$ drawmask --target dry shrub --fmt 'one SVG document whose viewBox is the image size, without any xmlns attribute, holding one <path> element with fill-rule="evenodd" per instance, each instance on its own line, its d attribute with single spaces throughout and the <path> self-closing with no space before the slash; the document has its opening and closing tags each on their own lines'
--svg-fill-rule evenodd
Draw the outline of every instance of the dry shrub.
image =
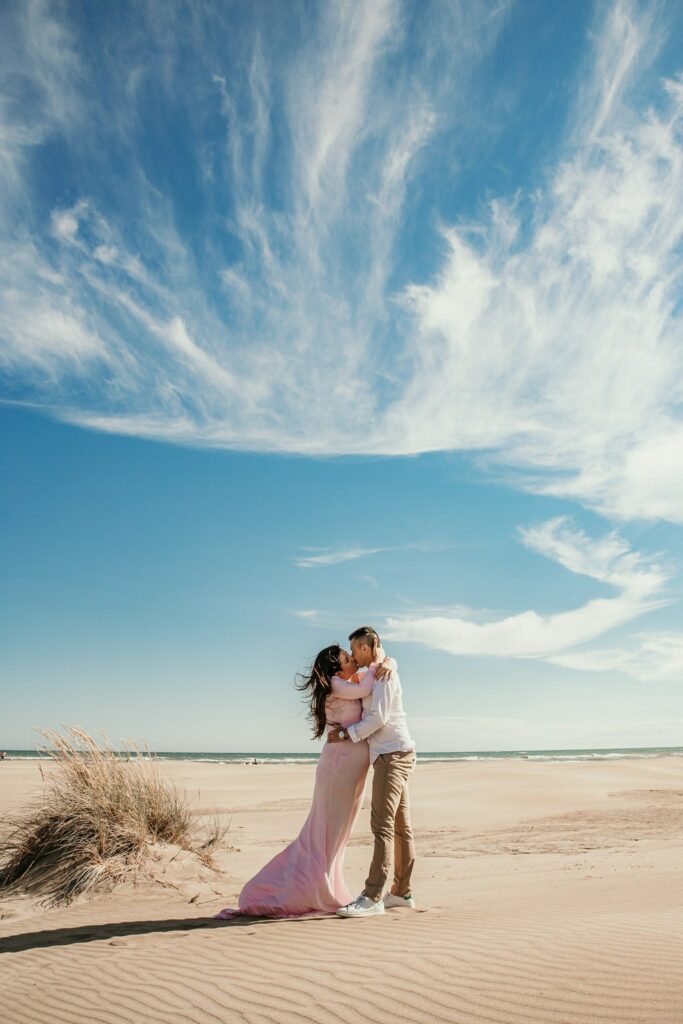
<svg viewBox="0 0 683 1024">
<path fill-rule="evenodd" d="M 45 773 L 40 765 L 45 788 L 42 796 L 10 820 L 4 828 L 0 849 L 0 892 L 20 891 L 41 897 L 47 907 L 68 903 L 80 894 L 136 877 L 143 872 L 152 843 L 172 843 L 197 855 L 203 863 L 211 867 L 213 851 L 227 832 L 215 822 L 207 839 L 196 832 L 186 793 L 162 778 L 157 758 L 147 748 L 118 753 L 106 738 L 102 745 L 79 727 L 64 726 L 66 737 L 53 730 L 37 730 L 51 745 L 37 748 L 52 758 L 53 771 Z"/>
</svg>

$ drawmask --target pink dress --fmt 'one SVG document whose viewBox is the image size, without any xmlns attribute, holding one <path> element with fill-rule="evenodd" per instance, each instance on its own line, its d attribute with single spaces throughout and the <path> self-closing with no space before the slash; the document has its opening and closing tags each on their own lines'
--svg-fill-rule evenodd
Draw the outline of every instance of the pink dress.
<svg viewBox="0 0 683 1024">
<path fill-rule="evenodd" d="M 313 912 L 333 912 L 354 899 L 344 882 L 343 871 L 345 849 L 361 808 L 366 778 L 369 768 L 369 748 L 366 740 L 355 742 L 325 743 L 316 770 L 313 798 L 310 812 L 297 838 L 265 865 L 243 888 L 239 897 L 239 911 L 227 907 L 216 914 L 216 918 L 228 918 L 240 914 L 254 916 L 298 916 Z M 326 700 L 326 719 L 328 730 L 337 725 L 345 726 L 360 721 L 362 709 L 361 699 L 370 693 L 375 674 L 371 671 L 359 682 L 332 677 L 332 694 Z"/>
</svg>

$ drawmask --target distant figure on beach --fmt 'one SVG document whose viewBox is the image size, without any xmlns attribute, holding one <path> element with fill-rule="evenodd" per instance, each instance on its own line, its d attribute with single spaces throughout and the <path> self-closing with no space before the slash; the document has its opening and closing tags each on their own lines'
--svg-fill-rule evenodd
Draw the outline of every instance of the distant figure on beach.
<svg viewBox="0 0 683 1024">
<path fill-rule="evenodd" d="M 297 916 L 316 911 L 332 913 L 352 903 L 343 875 L 345 850 L 362 805 L 365 783 L 370 763 L 370 746 L 364 735 L 354 735 L 354 730 L 361 727 L 365 700 L 370 708 L 373 687 L 383 687 L 396 673 L 396 662 L 386 657 L 377 637 L 364 636 L 364 643 L 357 647 L 362 664 L 337 644 L 319 651 L 310 672 L 298 687 L 307 696 L 314 737 L 319 738 L 327 732 L 327 740 L 317 766 L 311 810 L 297 838 L 273 858 L 243 888 L 238 899 L 239 909 L 225 908 L 215 917 L 227 918 L 240 914 L 255 916 Z M 369 732 L 379 731 L 381 725 L 369 723 Z M 413 867 L 404 860 L 403 877 Z M 382 716 L 386 710 L 386 702 L 380 700 Z"/>
<path fill-rule="evenodd" d="M 2 751 L 0 753 L 0 760 L 5 760 L 6 756 L 6 752 Z"/>
</svg>

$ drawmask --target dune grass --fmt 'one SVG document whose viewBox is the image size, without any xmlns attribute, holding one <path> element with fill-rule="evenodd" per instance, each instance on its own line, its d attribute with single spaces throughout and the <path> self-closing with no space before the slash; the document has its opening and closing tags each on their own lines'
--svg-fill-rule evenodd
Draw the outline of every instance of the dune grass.
<svg viewBox="0 0 683 1024">
<path fill-rule="evenodd" d="M 117 752 L 106 738 L 101 744 L 79 727 L 63 726 L 66 736 L 52 730 L 36 730 L 48 741 L 37 748 L 52 759 L 51 771 L 40 769 L 44 784 L 43 795 L 3 824 L 0 840 L 0 894 L 19 891 L 41 897 L 45 906 L 69 904 L 76 896 L 144 874 L 146 861 L 153 843 L 169 843 L 194 853 L 206 866 L 213 866 L 213 853 L 227 831 L 215 822 L 208 836 L 202 836 L 195 825 L 186 793 L 162 778 L 157 758 L 148 749 Z"/>
</svg>

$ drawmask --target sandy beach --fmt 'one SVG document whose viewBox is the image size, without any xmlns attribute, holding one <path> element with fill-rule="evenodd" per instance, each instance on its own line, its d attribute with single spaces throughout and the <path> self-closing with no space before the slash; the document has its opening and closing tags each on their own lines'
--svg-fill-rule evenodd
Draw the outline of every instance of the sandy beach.
<svg viewBox="0 0 683 1024">
<path fill-rule="evenodd" d="M 418 764 L 411 786 L 418 858 L 414 879 L 418 911 L 393 910 L 373 919 L 350 921 L 329 917 L 287 921 L 212 921 L 219 908 L 235 904 L 242 884 L 299 830 L 307 812 L 315 774 L 312 765 L 234 765 L 164 762 L 164 773 L 193 794 L 195 815 L 230 822 L 226 846 L 218 855 L 221 874 L 199 869 L 191 857 L 160 857 L 158 881 L 121 887 L 57 910 L 43 910 L 27 899 L 0 900 L 0 984 L 3 1019 L 12 1024 L 78 1022 L 306 1022 L 399 1021 L 505 1024 L 681 1024 L 683 1016 L 683 758 L 665 758 L 578 763 L 536 763 L 522 760 Z M 0 815 L 17 808 L 42 786 L 37 761 L 0 763 Z M 345 876 L 353 892 L 361 890 L 370 856 L 368 795 L 347 855 Z"/>
</svg>

